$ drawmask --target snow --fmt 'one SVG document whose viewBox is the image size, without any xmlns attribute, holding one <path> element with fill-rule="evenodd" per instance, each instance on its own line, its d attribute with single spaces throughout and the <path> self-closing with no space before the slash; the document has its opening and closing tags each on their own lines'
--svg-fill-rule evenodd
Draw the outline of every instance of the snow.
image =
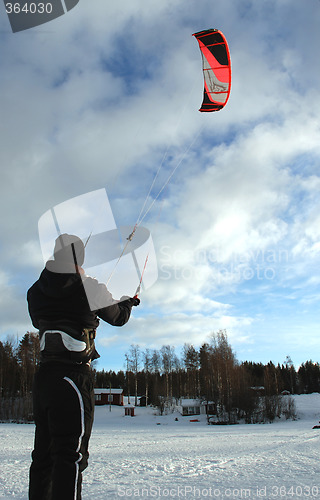
<svg viewBox="0 0 320 500">
<path fill-rule="evenodd" d="M 270 424 L 219 426 L 208 426 L 204 415 L 197 415 L 197 422 L 191 422 L 192 418 L 175 413 L 157 417 L 154 409 L 136 407 L 134 417 L 124 416 L 124 408 L 104 406 L 96 407 L 95 422 L 91 439 L 89 467 L 84 473 L 83 488 L 83 500 L 93 499 L 98 500 L 128 498 L 184 498 L 188 499 L 205 498 L 254 498 L 281 499 L 320 498 L 320 463 L 319 458 L 320 430 L 312 429 L 320 420 L 320 394 L 294 396 L 299 420 L 280 421 Z M 0 499 L 27 500 L 28 473 L 33 442 L 34 424 L 0 424 Z"/>
<path fill-rule="evenodd" d="M 95 394 L 121 394 L 123 393 L 123 389 L 113 389 L 99 388 L 95 388 L 94 391 Z"/>
<path fill-rule="evenodd" d="M 181 399 L 180 402 L 181 406 L 200 406 L 199 400 L 195 399 Z"/>
</svg>

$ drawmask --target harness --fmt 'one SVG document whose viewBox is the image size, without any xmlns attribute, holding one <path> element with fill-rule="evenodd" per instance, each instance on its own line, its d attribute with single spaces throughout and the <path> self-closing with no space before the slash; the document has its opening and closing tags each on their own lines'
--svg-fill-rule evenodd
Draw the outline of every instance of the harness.
<svg viewBox="0 0 320 500">
<path fill-rule="evenodd" d="M 96 329 L 83 328 L 80 332 L 74 329 L 69 327 L 64 330 L 60 328 L 54 328 L 54 325 L 44 321 L 40 321 L 40 328 L 39 332 L 40 340 L 40 361 L 43 362 L 55 361 L 81 364 L 90 362 L 94 359 L 100 357 L 95 348 Z"/>
</svg>

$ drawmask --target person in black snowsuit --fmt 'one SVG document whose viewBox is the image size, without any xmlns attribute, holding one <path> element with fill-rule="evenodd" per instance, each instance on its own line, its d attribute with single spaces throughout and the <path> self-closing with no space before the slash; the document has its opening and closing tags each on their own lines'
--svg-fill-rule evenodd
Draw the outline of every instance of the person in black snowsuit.
<svg viewBox="0 0 320 500">
<path fill-rule="evenodd" d="M 33 398 L 35 429 L 35 437 L 30 470 L 29 493 L 29 500 L 81 500 L 82 471 L 88 466 L 88 445 L 93 422 L 94 408 L 94 396 L 92 372 L 90 367 L 91 361 L 100 357 L 95 348 L 94 338 L 100 319 L 114 326 L 123 326 L 129 319 L 132 307 L 138 305 L 140 301 L 136 298 L 123 297 L 120 301 L 115 301 L 105 285 L 92 278 L 86 276 L 82 268 L 85 252 L 83 242 L 74 235 L 63 234 L 57 238 L 54 251 L 54 259 L 47 262 L 39 278 L 27 292 L 28 307 L 33 326 L 39 330 L 40 344 L 40 366 L 34 378 Z M 98 310 L 92 310 L 92 303 L 103 304 Z"/>
</svg>

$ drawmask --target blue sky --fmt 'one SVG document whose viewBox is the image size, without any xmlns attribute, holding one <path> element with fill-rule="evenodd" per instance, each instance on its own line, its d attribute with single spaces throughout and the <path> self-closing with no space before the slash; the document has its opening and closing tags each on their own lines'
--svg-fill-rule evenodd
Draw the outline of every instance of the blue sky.
<svg viewBox="0 0 320 500">
<path fill-rule="evenodd" d="M 319 361 L 320 205 L 319 197 L 320 179 L 320 74 L 318 61 L 320 4 L 318 0 L 251 0 L 160 0 L 125 0 L 120 4 L 103 0 L 82 1 L 66 15 L 40 27 L 12 35 L 4 6 L 0 5 L 1 72 L 0 77 L 1 131 L 1 191 L 2 231 L 0 243 L 0 339 L 5 339 L 8 334 L 21 336 L 31 328 L 26 306 L 25 292 L 37 278 L 43 266 L 37 227 L 39 217 L 53 206 L 76 196 L 105 187 L 118 225 L 135 224 L 159 164 L 164 162 L 149 202 L 178 163 L 179 168 L 142 223 L 152 232 L 158 262 L 159 280 L 141 295 L 141 305 L 134 310 L 130 322 L 120 330 L 101 324 L 96 344 L 101 355 L 97 369 L 123 369 L 124 355 L 134 343 L 143 349 L 174 345 L 178 353 L 185 341 L 198 346 L 221 328 L 225 329 L 239 360 L 282 363 L 289 354 L 296 366 L 309 359 Z M 218 27 L 227 37 L 231 54 L 233 79 L 230 99 L 225 109 L 217 113 L 199 114 L 203 89 L 200 51 L 192 33 Z"/>
</svg>

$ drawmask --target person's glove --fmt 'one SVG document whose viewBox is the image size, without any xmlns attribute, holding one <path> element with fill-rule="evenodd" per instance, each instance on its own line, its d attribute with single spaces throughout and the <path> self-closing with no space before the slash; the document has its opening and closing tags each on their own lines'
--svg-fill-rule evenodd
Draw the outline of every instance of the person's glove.
<svg viewBox="0 0 320 500">
<path fill-rule="evenodd" d="M 140 303 L 140 299 L 136 296 L 135 296 L 132 298 L 131 299 L 132 306 L 138 306 Z"/>
<path fill-rule="evenodd" d="M 136 294 L 135 296 L 131 298 L 128 296 L 122 296 L 119 302 L 119 303 L 126 302 L 131 306 L 138 306 L 140 304 L 140 300 Z"/>
</svg>

